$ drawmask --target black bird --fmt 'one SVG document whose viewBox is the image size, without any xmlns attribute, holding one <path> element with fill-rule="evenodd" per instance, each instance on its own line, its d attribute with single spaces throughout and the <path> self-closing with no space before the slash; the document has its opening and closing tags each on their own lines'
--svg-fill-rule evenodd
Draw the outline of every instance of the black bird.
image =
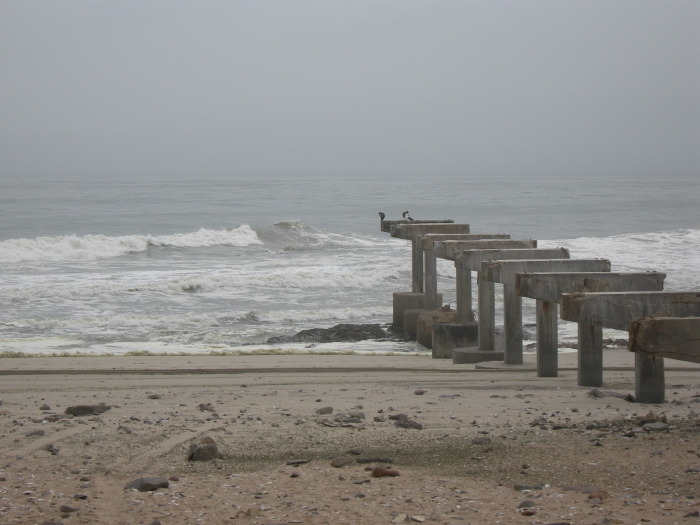
<svg viewBox="0 0 700 525">
<path fill-rule="evenodd" d="M 415 220 L 411 218 L 409 214 L 409 211 L 406 211 L 402 213 L 403 218 L 409 221 L 413 221 Z"/>
<path fill-rule="evenodd" d="M 382 222 L 385 218 L 385 214 L 383 212 L 379 212 L 380 219 Z"/>
</svg>

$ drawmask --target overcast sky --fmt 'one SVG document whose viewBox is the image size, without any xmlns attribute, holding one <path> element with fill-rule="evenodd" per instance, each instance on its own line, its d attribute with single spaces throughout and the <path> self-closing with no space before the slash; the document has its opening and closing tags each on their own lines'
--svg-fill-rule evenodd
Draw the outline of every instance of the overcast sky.
<svg viewBox="0 0 700 525">
<path fill-rule="evenodd" d="M 0 177 L 37 175 L 167 174 L 204 176 L 228 174 L 543 173 L 652 173 L 700 172 L 700 0 L 550 0 L 429 0 L 320 0 L 181 1 L 177 0 L 1 0 L 0 5 Z"/>
</svg>

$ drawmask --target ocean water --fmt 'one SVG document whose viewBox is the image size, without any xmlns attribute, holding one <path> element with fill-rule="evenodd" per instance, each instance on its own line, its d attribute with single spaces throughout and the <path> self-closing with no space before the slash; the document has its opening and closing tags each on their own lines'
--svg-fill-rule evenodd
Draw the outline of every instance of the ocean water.
<svg viewBox="0 0 700 525">
<path fill-rule="evenodd" d="M 573 257 L 610 258 L 614 271 L 666 271 L 666 290 L 700 290 L 700 179 L 699 175 L 589 176 L 390 176 L 360 177 L 330 174 L 321 176 L 247 177 L 184 179 L 159 177 L 104 179 L 92 177 L 48 181 L 39 177 L 3 180 L 0 203 L 0 355 L 71 353 L 89 354 L 250 352 L 271 347 L 264 342 L 270 337 L 341 323 L 391 323 L 393 291 L 410 291 L 410 244 L 379 232 L 379 210 L 392 220 L 408 209 L 413 218 L 449 219 L 470 224 L 472 233 L 509 233 L 514 238 L 539 239 L 539 247 L 567 247 Z M 274 345 L 288 351 L 425 352 L 417 343 L 368 342 L 348 344 Z M 450 261 L 439 261 L 439 288 L 447 302 L 454 301 L 454 267 Z M 575 324 L 561 322 L 560 339 L 575 340 Z M 525 300 L 524 323 L 534 324 L 533 303 Z"/>
</svg>

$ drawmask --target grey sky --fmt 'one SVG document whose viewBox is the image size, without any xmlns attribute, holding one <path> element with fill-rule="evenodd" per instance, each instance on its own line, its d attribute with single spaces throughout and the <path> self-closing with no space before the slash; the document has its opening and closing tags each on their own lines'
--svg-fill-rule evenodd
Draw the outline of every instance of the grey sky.
<svg viewBox="0 0 700 525">
<path fill-rule="evenodd" d="M 469 1 L 355 0 L 292 1 L 66 0 L 61 1 L 3 0 L 0 4 L 0 176 L 91 174 L 155 174 L 198 175 L 284 173 L 624 173 L 700 172 L 700 2 L 696 0 Z"/>
</svg>

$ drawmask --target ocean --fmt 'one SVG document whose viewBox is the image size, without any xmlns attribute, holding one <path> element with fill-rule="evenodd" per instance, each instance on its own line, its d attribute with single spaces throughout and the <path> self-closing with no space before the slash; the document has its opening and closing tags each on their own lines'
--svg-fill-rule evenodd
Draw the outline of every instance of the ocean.
<svg viewBox="0 0 700 525">
<path fill-rule="evenodd" d="M 378 212 L 397 220 L 406 209 L 414 219 L 449 219 L 470 224 L 472 233 L 508 233 L 513 238 L 538 239 L 540 247 L 566 247 L 574 258 L 610 258 L 614 271 L 658 271 L 667 273 L 665 290 L 700 290 L 700 178 L 697 174 L 617 176 L 375 175 L 324 174 L 320 175 L 225 177 L 101 177 L 4 179 L 0 199 L 0 356 L 44 354 L 89 355 L 248 353 L 266 351 L 383 353 L 410 354 L 428 352 L 414 342 L 380 342 L 267 345 L 267 338 L 342 323 L 391 323 L 393 292 L 410 291 L 410 244 L 380 232 Z M 438 261 L 439 287 L 445 302 L 455 301 L 455 271 L 451 261 Z M 524 322 L 534 338 L 534 303 L 524 299 Z M 576 340 L 576 325 L 560 322 L 560 340 Z M 497 323 L 503 306 L 498 299 Z"/>
</svg>

